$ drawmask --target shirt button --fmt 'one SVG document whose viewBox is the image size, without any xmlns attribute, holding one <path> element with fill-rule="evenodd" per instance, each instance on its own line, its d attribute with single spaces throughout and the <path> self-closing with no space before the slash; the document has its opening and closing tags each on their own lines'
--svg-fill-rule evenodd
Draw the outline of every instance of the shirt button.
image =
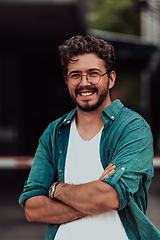
<svg viewBox="0 0 160 240">
<path fill-rule="evenodd" d="M 126 168 L 122 167 L 121 170 L 124 171 L 125 169 Z"/>
<path fill-rule="evenodd" d="M 110 118 L 114 120 L 114 116 L 110 116 L 112 117 Z"/>
<path fill-rule="evenodd" d="M 68 120 L 67 123 L 70 123 L 70 120 Z"/>
<path fill-rule="evenodd" d="M 62 172 L 61 168 L 59 171 L 60 172 Z"/>
<path fill-rule="evenodd" d="M 63 151 L 60 151 L 60 155 L 62 152 Z"/>
<path fill-rule="evenodd" d="M 61 133 L 59 130 L 59 135 Z"/>
</svg>

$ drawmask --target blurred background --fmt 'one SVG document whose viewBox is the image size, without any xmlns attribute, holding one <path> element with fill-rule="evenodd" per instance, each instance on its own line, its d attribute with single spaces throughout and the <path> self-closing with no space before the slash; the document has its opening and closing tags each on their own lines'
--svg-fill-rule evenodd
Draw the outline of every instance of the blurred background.
<svg viewBox="0 0 160 240">
<path fill-rule="evenodd" d="M 36 240 L 44 239 L 45 224 L 29 224 L 25 219 L 23 210 L 18 204 L 18 199 L 32 164 L 34 154 L 37 147 L 39 138 L 49 123 L 74 108 L 65 85 L 58 55 L 58 46 L 73 35 L 90 35 L 107 40 L 115 47 L 117 60 L 117 81 L 112 93 L 113 100 L 119 98 L 124 105 L 140 113 L 150 125 L 153 133 L 155 154 L 154 160 L 155 174 L 149 193 L 149 205 L 147 215 L 160 231 L 160 208 L 159 204 L 160 196 L 160 108 L 159 92 L 160 84 L 159 78 L 160 74 L 160 1 L 156 0 L 0 0 L 0 186 L 1 190 L 0 205 L 0 239 L 4 240 L 13 239 L 19 240 L 32 239 Z"/>
</svg>

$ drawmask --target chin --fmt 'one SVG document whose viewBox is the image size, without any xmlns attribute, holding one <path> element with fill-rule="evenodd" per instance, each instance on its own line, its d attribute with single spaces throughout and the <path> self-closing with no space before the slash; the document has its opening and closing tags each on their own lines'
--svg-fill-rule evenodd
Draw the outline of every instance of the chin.
<svg viewBox="0 0 160 240">
<path fill-rule="evenodd" d="M 100 105 L 98 104 L 91 106 L 85 106 L 77 105 L 77 106 L 81 111 L 86 112 L 92 112 L 98 109 Z"/>
</svg>

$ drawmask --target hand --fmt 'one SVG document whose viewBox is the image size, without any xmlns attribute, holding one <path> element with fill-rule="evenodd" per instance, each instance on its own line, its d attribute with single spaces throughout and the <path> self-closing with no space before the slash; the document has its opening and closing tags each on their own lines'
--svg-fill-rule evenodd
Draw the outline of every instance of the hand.
<svg viewBox="0 0 160 240">
<path fill-rule="evenodd" d="M 113 172 L 114 174 L 115 170 L 116 166 L 111 163 L 112 164 L 108 165 L 100 177 L 99 180 L 103 180 L 101 179 L 106 178 L 109 177 Z"/>
</svg>

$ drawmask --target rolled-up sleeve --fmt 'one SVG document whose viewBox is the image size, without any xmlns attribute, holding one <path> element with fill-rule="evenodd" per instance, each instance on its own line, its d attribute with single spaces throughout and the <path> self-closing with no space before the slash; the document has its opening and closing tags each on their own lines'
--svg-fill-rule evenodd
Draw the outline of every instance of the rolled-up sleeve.
<svg viewBox="0 0 160 240">
<path fill-rule="evenodd" d="M 39 144 L 36 152 L 31 170 L 28 179 L 25 183 L 22 193 L 19 199 L 19 201 L 20 205 L 24 206 L 25 202 L 27 199 L 35 196 L 42 195 L 47 196 L 48 194 L 48 189 L 54 181 L 56 173 L 56 170 L 54 166 L 54 162 L 53 160 L 54 156 L 52 152 L 52 150 L 49 130 L 47 129 L 41 137 L 39 141 Z"/>
<path fill-rule="evenodd" d="M 144 195 L 144 200 L 148 190 L 146 183 L 150 181 L 153 176 L 153 143 L 152 134 L 150 129 L 148 125 L 141 124 L 137 126 L 130 124 L 123 132 L 117 143 L 115 148 L 111 151 L 112 153 L 110 157 L 110 161 L 117 166 L 115 172 L 116 173 L 111 174 L 109 178 L 104 178 L 103 181 L 109 184 L 115 188 L 119 195 L 119 199 L 120 207 L 116 210 L 121 210 L 130 202 L 133 195 L 137 193 L 141 188 L 141 194 Z"/>
</svg>

